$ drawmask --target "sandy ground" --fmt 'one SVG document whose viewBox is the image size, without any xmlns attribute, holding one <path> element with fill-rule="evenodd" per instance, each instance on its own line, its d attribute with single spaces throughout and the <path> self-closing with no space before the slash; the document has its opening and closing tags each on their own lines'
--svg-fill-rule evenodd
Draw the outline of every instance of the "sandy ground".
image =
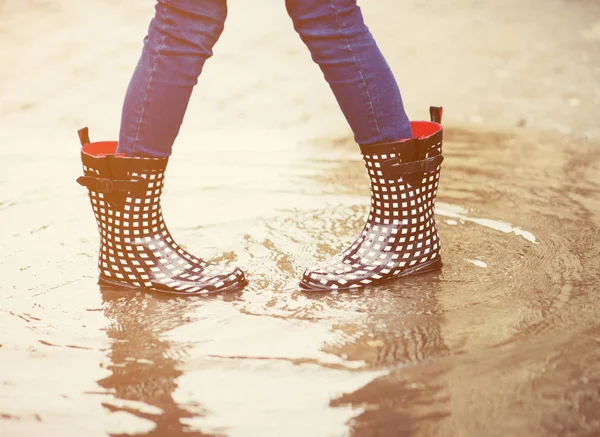
<svg viewBox="0 0 600 437">
<path fill-rule="evenodd" d="M 296 292 L 297 278 L 307 264 L 336 250 L 340 238 L 350 239 L 365 215 L 367 188 L 360 160 L 334 98 L 287 19 L 283 1 L 230 1 L 228 23 L 194 95 L 172 160 L 164 207 L 171 229 L 193 249 L 245 265 L 253 284 L 244 296 L 206 301 L 161 299 L 97 290 L 95 260 L 97 236 L 85 192 L 73 182 L 80 173 L 76 129 L 89 124 L 93 140 L 117 137 L 122 99 L 152 12 L 151 1 L 0 0 L 0 245 L 0 435 L 227 435 L 352 436 L 592 435 L 600 429 L 599 317 L 597 296 L 600 216 L 598 145 L 600 137 L 600 5 L 597 1 L 528 0 L 368 1 L 362 6 L 370 27 L 397 76 L 409 114 L 415 119 L 426 118 L 429 104 L 444 104 L 448 140 L 439 211 L 447 267 L 441 276 L 418 281 L 371 296 L 309 298 Z"/>
</svg>

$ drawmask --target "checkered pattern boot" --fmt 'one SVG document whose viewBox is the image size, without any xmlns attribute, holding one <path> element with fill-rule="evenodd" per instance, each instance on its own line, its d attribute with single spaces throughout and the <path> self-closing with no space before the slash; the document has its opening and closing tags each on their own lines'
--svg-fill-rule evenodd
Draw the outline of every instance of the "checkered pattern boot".
<svg viewBox="0 0 600 437">
<path fill-rule="evenodd" d="M 247 283 L 241 269 L 213 264 L 189 254 L 174 241 L 163 220 L 160 201 L 168 158 L 135 158 L 114 155 L 117 142 L 90 142 L 86 128 L 79 131 L 82 146 L 81 155 L 84 175 L 76 180 L 81 185 L 87 187 L 100 234 L 99 267 L 99 284 L 176 294 L 197 295 L 207 294 L 242 288 Z"/>
<path fill-rule="evenodd" d="M 301 281 L 301 287 L 308 290 L 326 290 L 351 289 L 378 284 L 385 281 L 441 268 L 440 243 L 434 217 L 434 208 L 443 157 L 442 153 L 443 131 L 441 124 L 442 108 L 430 107 L 431 122 L 411 122 L 414 139 L 391 143 L 366 145 L 360 147 L 371 182 L 371 208 L 365 227 L 357 240 L 348 248 L 337 255 L 306 270 Z"/>
</svg>

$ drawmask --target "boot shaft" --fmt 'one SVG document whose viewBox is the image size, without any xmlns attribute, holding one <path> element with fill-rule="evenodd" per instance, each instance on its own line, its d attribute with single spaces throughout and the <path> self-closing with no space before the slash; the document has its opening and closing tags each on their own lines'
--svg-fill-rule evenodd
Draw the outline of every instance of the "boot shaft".
<svg viewBox="0 0 600 437">
<path fill-rule="evenodd" d="M 371 197 L 370 216 L 375 223 L 384 224 L 422 225 L 433 217 L 436 196 L 441 172 L 443 135 L 443 129 L 440 124 L 433 122 L 411 122 L 416 137 L 410 140 L 381 144 L 361 146 L 362 155 L 370 179 Z"/>
<path fill-rule="evenodd" d="M 167 232 L 163 221 L 160 200 L 163 189 L 164 176 L 168 160 L 167 158 L 133 158 L 114 155 L 117 142 L 106 142 L 104 143 L 91 143 L 82 147 L 81 154 L 84 176 L 79 178 L 78 182 L 87 188 L 101 238 L 113 242 L 128 242 L 135 239 L 152 238 Z"/>
</svg>

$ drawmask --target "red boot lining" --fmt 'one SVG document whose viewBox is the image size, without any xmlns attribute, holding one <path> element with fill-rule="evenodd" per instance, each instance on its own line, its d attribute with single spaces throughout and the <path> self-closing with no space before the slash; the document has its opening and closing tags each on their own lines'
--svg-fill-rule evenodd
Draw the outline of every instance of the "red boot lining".
<svg viewBox="0 0 600 437">
<path fill-rule="evenodd" d="M 82 152 L 93 156 L 114 155 L 118 144 L 116 141 L 105 141 L 103 142 L 96 142 L 90 143 L 82 147 Z"/>
<path fill-rule="evenodd" d="M 440 131 L 442 129 L 441 125 L 432 122 L 422 121 L 415 121 L 411 122 L 411 126 L 413 134 L 413 138 L 421 139 L 429 137 Z"/>
</svg>

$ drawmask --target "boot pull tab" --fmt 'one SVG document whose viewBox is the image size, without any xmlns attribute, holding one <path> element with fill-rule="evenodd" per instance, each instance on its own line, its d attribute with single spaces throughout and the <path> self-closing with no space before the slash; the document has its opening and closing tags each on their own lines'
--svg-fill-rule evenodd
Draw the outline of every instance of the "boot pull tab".
<svg viewBox="0 0 600 437">
<path fill-rule="evenodd" d="M 430 109 L 430 113 L 431 121 L 435 123 L 441 124 L 442 122 L 443 111 L 443 107 L 439 107 L 431 106 Z"/>
<path fill-rule="evenodd" d="M 88 127 L 85 127 L 77 131 L 80 141 L 82 147 L 87 145 L 90 144 L 89 131 Z"/>
</svg>

